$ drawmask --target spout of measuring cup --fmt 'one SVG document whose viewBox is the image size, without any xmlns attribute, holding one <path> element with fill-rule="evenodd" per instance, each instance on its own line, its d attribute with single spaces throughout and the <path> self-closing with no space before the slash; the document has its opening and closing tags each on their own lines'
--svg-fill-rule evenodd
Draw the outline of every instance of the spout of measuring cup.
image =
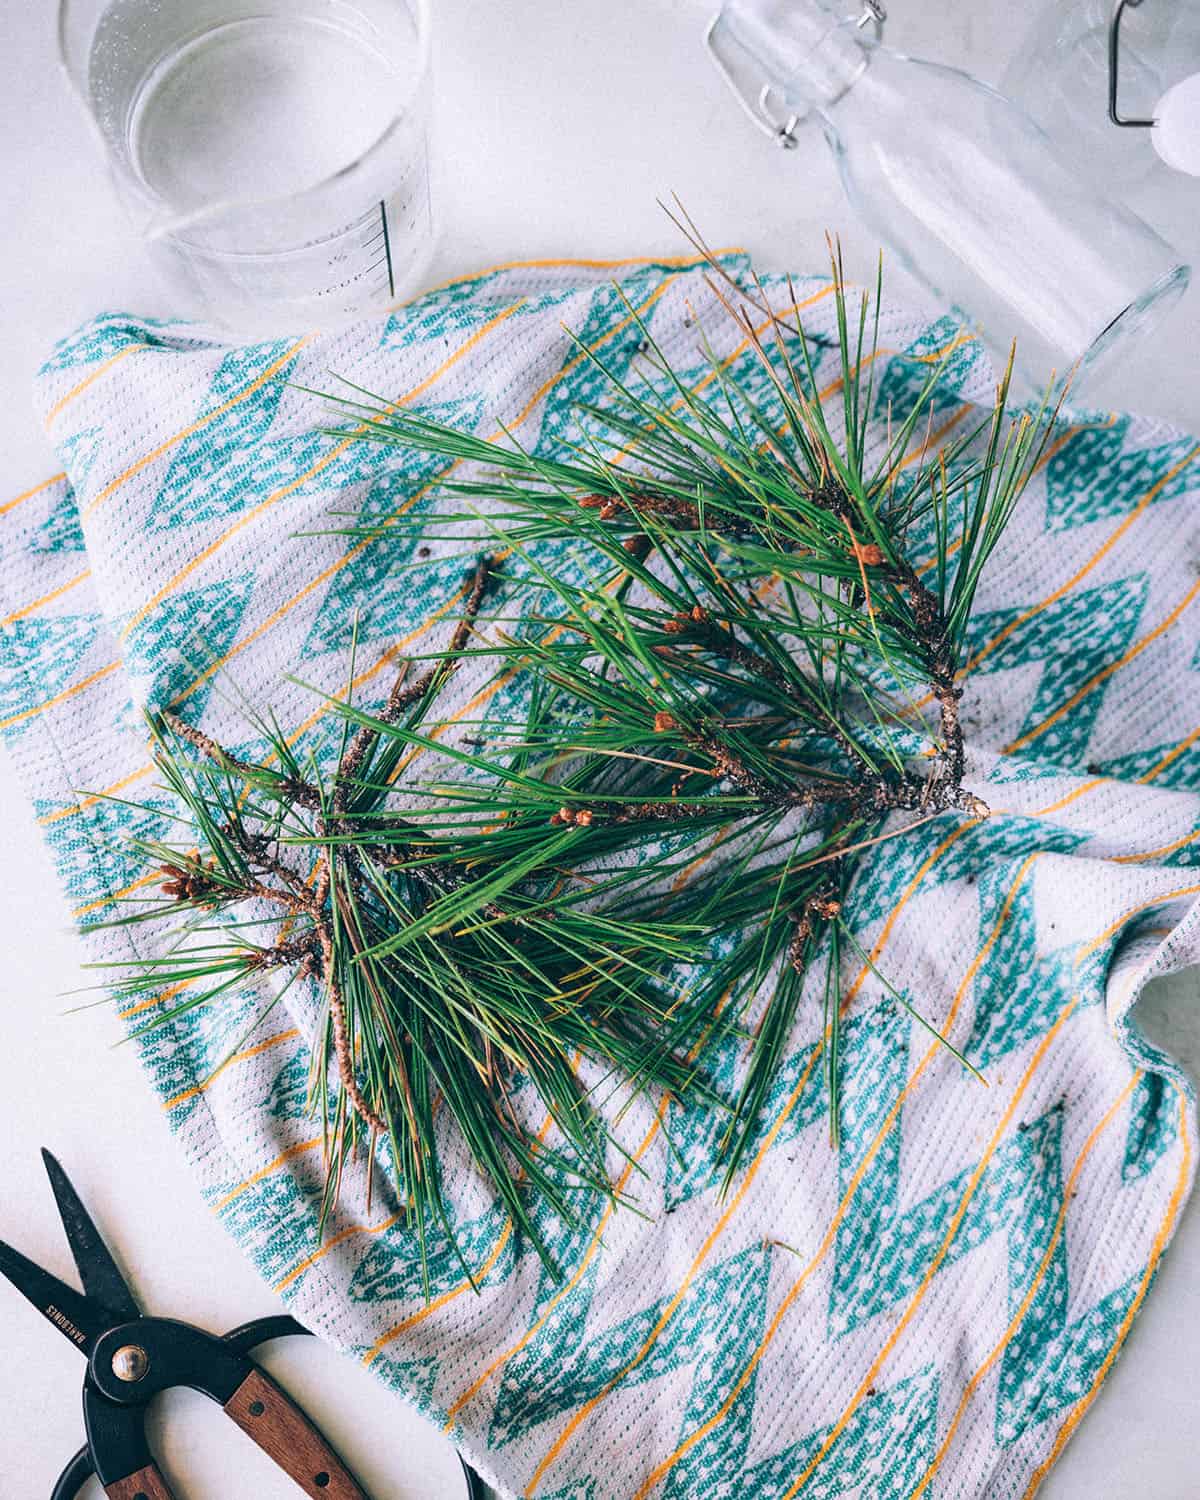
<svg viewBox="0 0 1200 1500">
<path fill-rule="evenodd" d="M 72 90 L 87 109 L 87 64 L 93 27 L 88 26 L 82 14 L 87 0 L 59 0 L 56 33 L 58 58 Z"/>
<path fill-rule="evenodd" d="M 59 0 L 56 28 L 57 53 L 60 67 L 92 133 L 107 155 L 110 147 L 99 112 L 93 103 L 89 81 L 89 63 L 101 5 L 95 0 Z"/>
<path fill-rule="evenodd" d="M 105 20 L 112 7 L 112 0 L 59 0 L 57 15 L 57 48 L 59 65 L 90 132 L 104 158 L 135 231 L 152 241 L 173 233 L 178 216 L 148 193 L 131 167 L 122 109 L 104 73 L 103 62 L 107 52 L 119 50 L 135 63 L 132 35 Z M 195 218 L 226 212 L 230 204 L 206 205 Z"/>
</svg>

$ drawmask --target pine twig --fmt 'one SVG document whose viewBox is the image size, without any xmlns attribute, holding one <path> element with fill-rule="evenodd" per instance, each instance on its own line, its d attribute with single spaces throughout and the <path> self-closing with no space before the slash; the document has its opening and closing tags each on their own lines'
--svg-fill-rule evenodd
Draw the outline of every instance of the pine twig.
<svg viewBox="0 0 1200 1500">
<path fill-rule="evenodd" d="M 264 774 L 264 769 L 234 755 L 219 744 L 215 739 L 186 722 L 170 710 L 162 710 L 161 717 L 175 735 L 222 769 L 249 782 Z M 289 800 L 297 806 L 312 810 L 319 808 L 321 801 L 320 794 L 316 788 L 304 780 L 287 776 L 274 778 Z"/>
<path fill-rule="evenodd" d="M 462 652 L 473 628 L 491 579 L 493 560 L 490 556 L 483 556 L 470 576 L 465 606 L 448 648 L 449 660 L 423 674 L 414 683 L 406 684 L 407 662 L 396 677 L 383 707 L 376 716 L 379 725 L 395 724 L 402 713 L 440 688 L 457 667 Z M 349 789 L 378 740 L 379 728 L 364 725 L 353 736 L 341 760 L 336 777 L 337 785 L 333 800 L 335 813 L 343 810 Z"/>
<path fill-rule="evenodd" d="M 517 559 L 513 588 L 537 597 L 521 634 L 471 644 L 493 564 L 484 556 L 465 583 L 461 615 L 445 649 L 421 672 L 402 662 L 378 711 L 333 704 L 352 726 L 326 785 L 302 777 L 284 740 L 275 751 L 283 772 L 249 762 L 170 714 L 172 737 L 226 774 L 190 771 L 162 749 L 166 778 L 189 807 L 203 854 L 147 844 L 171 904 L 219 914 L 245 900 L 267 902 L 280 926 L 275 941 L 209 964 L 205 950 L 179 950 L 179 987 L 211 971 L 213 998 L 244 974 L 288 969 L 321 982 L 328 1020 L 314 1063 L 332 1133 L 328 1195 L 356 1141 L 387 1139 L 419 1224 L 443 1223 L 434 1114 L 444 1108 L 517 1227 L 547 1255 L 524 1195 L 533 1190 L 568 1217 L 567 1178 L 606 1192 L 605 1141 L 574 1072 L 580 1055 L 637 1084 L 697 1090 L 693 1052 L 761 1001 L 724 1144 L 729 1176 L 743 1159 L 804 1002 L 820 987 L 831 1137 L 837 1145 L 843 958 L 858 948 L 851 926 L 855 873 L 900 822 L 892 814 L 987 816 L 987 807 L 967 786 L 960 667 L 978 578 L 1045 444 L 1046 433 L 1024 416 L 1004 434 L 1004 383 L 992 418 L 933 454 L 921 431 L 945 365 L 927 366 L 909 412 L 886 416 L 886 442 L 871 437 L 875 322 L 847 297 L 839 254 L 831 249 L 836 333 L 815 356 L 798 321 L 774 311 L 760 281 L 741 288 L 711 256 L 712 291 L 759 366 L 753 384 L 714 359 L 707 396 L 682 384 L 634 308 L 628 311 L 661 384 L 635 388 L 584 349 L 608 381 L 610 402 L 586 411 L 615 441 L 566 447 L 553 458 L 475 437 L 388 402 L 349 404 L 357 439 L 414 448 L 477 466 L 446 488 L 471 500 L 439 516 L 344 528 L 373 542 L 430 524 L 477 537 L 480 500 L 501 505 L 488 530 Z M 484 743 L 424 728 L 441 692 L 468 653 L 527 683 L 526 707 Z M 566 1148 L 531 1134 L 511 1079 L 524 1073 Z M 457 774 L 390 794 L 414 752 L 444 757 Z M 826 412 L 817 364 L 832 349 L 841 364 L 833 417 Z M 127 991 L 141 998 L 170 971 L 170 961 L 132 974 Z M 936 722 L 896 710 L 913 692 L 936 704 Z M 533 546 L 556 540 L 579 567 L 541 561 Z M 917 557 L 909 536 L 922 536 L 933 555 Z M 687 964 L 690 984 L 679 997 L 675 971 Z"/>
</svg>

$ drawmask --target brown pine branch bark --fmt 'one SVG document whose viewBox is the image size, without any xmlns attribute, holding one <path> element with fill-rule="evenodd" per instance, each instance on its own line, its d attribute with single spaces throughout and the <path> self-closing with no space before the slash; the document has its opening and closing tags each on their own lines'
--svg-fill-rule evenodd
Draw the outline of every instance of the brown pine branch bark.
<svg viewBox="0 0 1200 1500">
<path fill-rule="evenodd" d="M 280 857 L 272 840 L 232 819 L 222 829 L 252 875 L 237 889 L 207 878 L 204 869 L 190 864 L 162 865 L 163 892 L 183 905 L 208 905 L 258 899 L 284 908 L 288 918 L 306 920 L 308 930 L 248 955 L 248 966 L 263 972 L 287 966 L 321 982 L 327 998 L 333 1049 L 342 1088 L 353 1110 L 374 1134 L 389 1134 L 391 1124 L 365 1096 L 358 1079 L 338 966 L 332 903 L 338 901 L 344 924 L 347 916 L 339 886 L 340 876 L 353 883 L 360 877 L 354 862 L 337 844 L 325 843 L 308 878 Z M 344 830 L 351 821 L 346 805 L 355 780 L 377 745 L 381 729 L 364 725 L 353 735 L 338 764 L 328 802 L 313 784 L 293 777 L 273 777 L 275 787 L 296 807 L 316 814 L 316 840 Z M 469 577 L 465 604 L 444 660 L 412 682 L 407 682 L 408 664 L 403 664 L 377 717 L 381 725 L 394 724 L 405 710 L 442 686 L 458 666 L 491 580 L 493 559 L 484 556 Z M 267 769 L 232 754 L 215 739 L 166 710 L 162 717 L 175 736 L 214 764 L 251 784 L 270 774 Z M 367 842 L 361 852 L 385 869 L 401 861 L 395 844 Z M 436 873 L 426 881 L 441 893 L 453 887 L 453 876 Z M 404 1103 L 410 1113 L 414 1106 L 409 1092 Z"/>
<path fill-rule="evenodd" d="M 851 552 L 863 570 L 869 566 L 900 589 L 909 599 L 917 644 L 925 655 L 929 686 L 939 708 L 940 732 L 939 775 L 893 785 L 880 780 L 869 795 L 876 801 L 900 807 L 911 807 L 914 796 L 923 808 L 964 810 L 975 816 L 986 816 L 988 809 L 981 800 L 960 790 L 965 768 L 965 748 L 959 710 L 960 693 L 946 628 L 938 601 L 906 558 L 888 559 L 875 543 L 861 543 L 855 536 L 850 498 L 841 483 L 828 479 L 806 491 L 806 499 L 840 519 L 847 529 Z M 587 494 L 576 501 L 583 509 L 598 509 L 602 520 L 654 515 L 694 531 L 703 526 L 717 534 L 743 535 L 749 524 L 716 511 L 701 513 L 699 507 L 679 499 L 632 492 L 627 496 Z M 713 622 L 701 606 L 686 614 L 673 616 L 664 623 L 665 633 L 688 637 L 717 656 L 781 688 L 787 679 L 774 665 L 740 641 L 732 631 Z M 833 724 L 830 733 L 853 752 L 853 747 Z M 634 538 L 645 546 L 637 554 L 643 558 L 651 547 L 648 537 Z M 918 798 L 917 785 L 925 788 Z"/>
<path fill-rule="evenodd" d="M 468 593 L 462 614 L 449 644 L 450 658 L 424 673 L 412 684 L 406 683 L 408 663 L 404 663 L 392 686 L 385 704 L 375 717 L 383 724 L 394 724 L 403 712 L 443 685 L 458 665 L 458 655 L 464 648 L 473 628 L 491 579 L 493 559 L 486 555 L 479 562 L 468 580 Z M 379 731 L 372 726 L 362 726 L 351 739 L 338 768 L 333 803 L 334 812 L 343 811 L 353 782 L 378 741 Z"/>
<path fill-rule="evenodd" d="M 232 754 L 206 733 L 190 725 L 168 709 L 162 711 L 162 719 L 177 737 L 193 747 L 219 767 L 245 779 L 251 780 L 264 774 L 264 769 Z M 278 783 L 289 799 L 299 806 L 311 810 L 319 807 L 321 799 L 318 790 L 305 780 L 280 776 Z"/>
</svg>

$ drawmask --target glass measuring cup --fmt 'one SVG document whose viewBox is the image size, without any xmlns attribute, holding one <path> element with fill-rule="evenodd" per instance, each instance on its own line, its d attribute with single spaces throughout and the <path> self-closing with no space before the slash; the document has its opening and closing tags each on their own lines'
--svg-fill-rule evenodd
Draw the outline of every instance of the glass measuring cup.
<svg viewBox="0 0 1200 1500">
<path fill-rule="evenodd" d="M 59 0 L 59 41 L 63 65 L 104 147 L 119 194 L 175 292 L 194 310 L 252 334 L 329 324 L 385 307 L 416 283 L 434 245 L 428 155 L 430 107 L 429 0 Z"/>
</svg>

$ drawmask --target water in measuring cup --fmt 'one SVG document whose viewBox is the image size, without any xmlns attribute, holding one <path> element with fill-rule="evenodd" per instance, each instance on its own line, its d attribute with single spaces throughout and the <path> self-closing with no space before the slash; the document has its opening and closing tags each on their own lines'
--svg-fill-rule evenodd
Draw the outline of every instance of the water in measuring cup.
<svg viewBox="0 0 1200 1500">
<path fill-rule="evenodd" d="M 267 197 L 310 189 L 367 151 L 382 136 L 394 117 L 397 79 L 390 69 L 339 29 L 310 19 L 267 16 L 228 23 L 187 45 L 160 67 L 142 91 L 131 122 L 132 154 L 140 174 L 155 192 L 177 208 L 190 209 L 228 197 Z"/>
<path fill-rule="evenodd" d="M 165 246 L 214 310 L 250 324 L 353 314 L 394 296 L 431 239 L 423 118 L 419 118 L 419 47 L 416 29 L 401 0 L 248 0 L 209 0 L 190 5 L 161 0 L 114 0 L 96 34 L 89 73 L 93 104 L 108 139 L 118 138 L 128 172 L 155 206 Z M 382 157 L 366 174 L 373 191 L 354 199 L 337 175 L 374 150 Z"/>
</svg>

